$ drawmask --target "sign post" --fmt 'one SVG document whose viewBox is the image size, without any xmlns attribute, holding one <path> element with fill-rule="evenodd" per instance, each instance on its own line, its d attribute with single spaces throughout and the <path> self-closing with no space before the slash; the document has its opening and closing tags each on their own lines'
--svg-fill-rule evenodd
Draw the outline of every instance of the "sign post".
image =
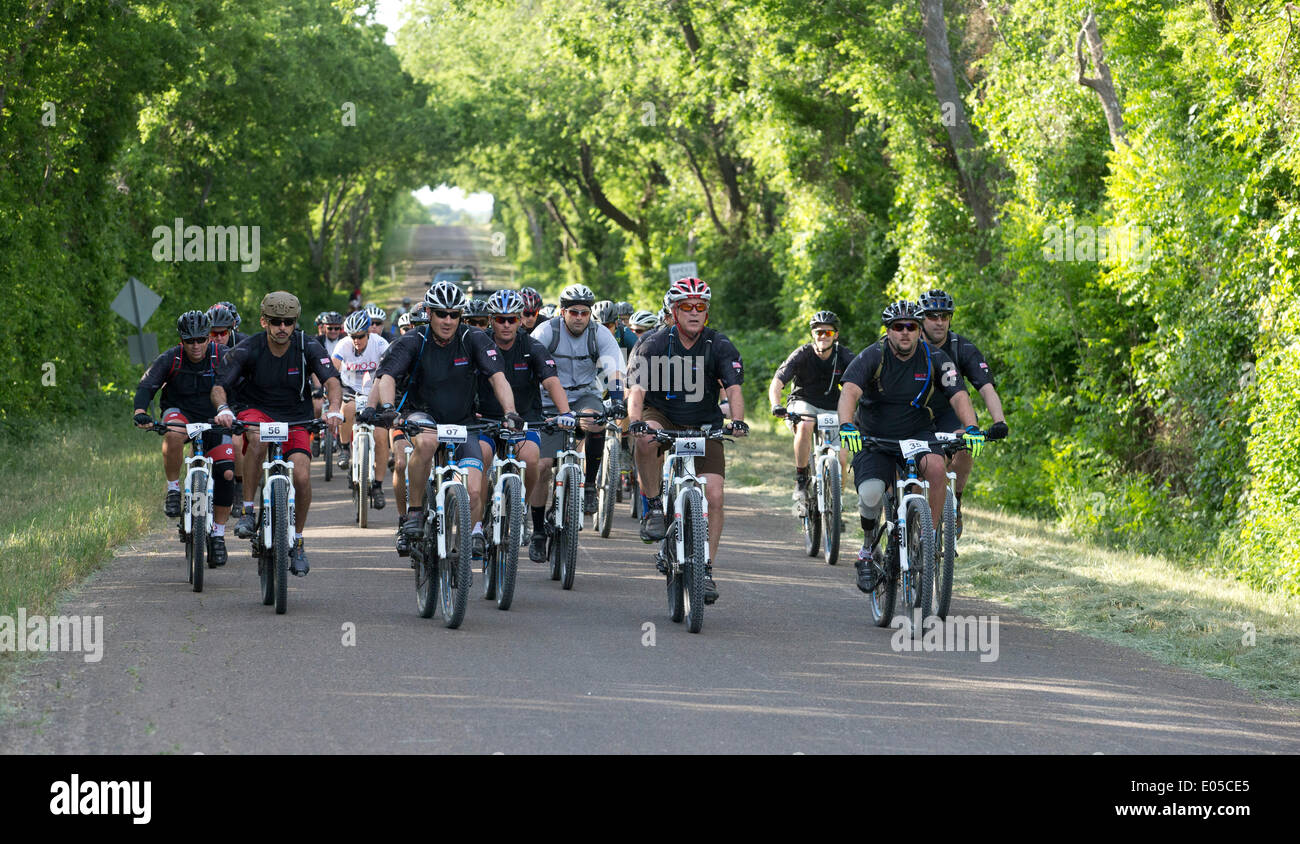
<svg viewBox="0 0 1300 844">
<path fill-rule="evenodd" d="M 137 328 L 137 337 L 128 339 L 128 350 L 132 364 L 147 365 L 158 353 L 156 334 L 143 332 L 143 326 L 153 314 L 161 302 L 161 297 L 132 276 L 111 304 L 112 310 Z"/>
</svg>

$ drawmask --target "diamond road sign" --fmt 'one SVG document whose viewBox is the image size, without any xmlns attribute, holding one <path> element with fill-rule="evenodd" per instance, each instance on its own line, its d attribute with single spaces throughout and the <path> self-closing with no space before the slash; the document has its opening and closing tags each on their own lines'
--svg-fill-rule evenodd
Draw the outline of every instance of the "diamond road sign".
<svg viewBox="0 0 1300 844">
<path fill-rule="evenodd" d="M 696 262 L 681 263 L 668 265 L 669 280 L 670 284 L 684 278 L 693 277 L 698 277 L 698 270 Z"/>
<path fill-rule="evenodd" d="M 141 329 L 160 304 L 161 297 L 145 286 L 132 276 L 111 304 L 112 310 L 121 316 L 137 329 Z"/>
<path fill-rule="evenodd" d="M 153 362 L 159 353 L 156 333 L 145 333 L 134 336 L 127 336 L 128 352 L 131 363 L 137 365 L 147 365 Z"/>
</svg>

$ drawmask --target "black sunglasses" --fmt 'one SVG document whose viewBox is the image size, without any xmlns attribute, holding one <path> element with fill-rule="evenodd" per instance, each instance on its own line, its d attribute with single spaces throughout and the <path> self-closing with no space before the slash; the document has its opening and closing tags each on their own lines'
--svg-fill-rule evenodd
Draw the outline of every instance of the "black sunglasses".
<svg viewBox="0 0 1300 844">
<path fill-rule="evenodd" d="M 198 345 L 203 343 L 208 342 L 209 338 L 205 336 L 200 338 L 185 338 L 181 341 L 185 344 L 193 344 Z"/>
<path fill-rule="evenodd" d="M 439 319 L 459 319 L 461 316 L 461 311 L 452 311 L 435 309 L 430 312 Z"/>
<path fill-rule="evenodd" d="M 278 327 L 293 326 L 296 322 L 296 318 L 283 318 L 264 317 L 267 321 L 269 325 Z"/>
</svg>

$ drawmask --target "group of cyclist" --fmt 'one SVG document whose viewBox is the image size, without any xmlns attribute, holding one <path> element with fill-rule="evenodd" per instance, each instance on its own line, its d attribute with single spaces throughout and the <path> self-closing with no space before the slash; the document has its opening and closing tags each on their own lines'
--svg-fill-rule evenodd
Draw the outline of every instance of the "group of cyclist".
<svg viewBox="0 0 1300 844">
<path fill-rule="evenodd" d="M 525 468 L 525 494 L 530 510 L 524 541 L 534 562 L 547 560 L 546 510 L 554 458 L 570 432 L 581 438 L 586 468 L 585 513 L 594 513 L 608 420 L 618 423 L 629 439 L 642 497 L 640 538 L 647 543 L 663 540 L 667 530 L 660 484 L 664 451 L 654 431 L 727 427 L 734 436 L 744 436 L 743 359 L 727 336 L 707 325 L 712 291 L 698 277 L 673 281 L 657 313 L 597 298 L 585 284 L 569 285 L 549 313 L 535 289 L 503 290 L 472 301 L 455 282 L 434 282 L 416 307 L 406 298 L 386 333 L 387 312 L 373 303 L 347 314 L 321 312 L 314 337 L 300 329 L 301 305 L 288 291 L 269 292 L 260 303 L 261 334 L 240 335 L 238 311 L 227 301 L 179 316 L 180 343 L 159 355 L 138 384 L 133 421 L 143 428 L 152 423 L 146 410 L 160 388 L 164 421 L 246 422 L 245 437 L 209 432 L 215 477 L 211 566 L 225 564 L 224 531 L 229 515 L 239 515 L 235 533 L 245 539 L 255 531 L 254 503 L 243 494 L 257 490 L 265 451 L 253 422 L 297 422 L 322 417 L 343 446 L 339 467 L 345 467 L 354 424 L 375 425 L 375 473 L 367 494 L 376 510 L 384 506 L 383 482 L 391 450 L 399 520 L 395 549 L 405 557 L 426 528 L 423 480 L 406 486 L 404 478 L 428 478 L 439 441 L 432 428 L 423 428 L 407 442 L 398 420 L 470 426 L 478 419 L 500 420 Z M 843 462 L 850 454 L 865 540 L 857 562 L 857 586 L 869 593 L 884 574 L 883 553 L 868 546 L 899 458 L 862 444 L 862 438 L 927 439 L 936 431 L 954 431 L 972 443 L 983 442 L 965 381 L 977 387 L 993 419 L 987 438 L 1006 437 L 1007 426 L 988 365 L 973 343 L 949 330 L 955 302 L 943 290 L 931 290 L 917 302 L 896 301 L 883 310 L 884 336 L 855 355 L 839 341 L 840 320 L 830 311 L 818 311 L 809 322 L 810 340 L 787 357 L 768 386 L 773 416 L 800 415 L 793 427 L 796 498 L 806 490 L 815 414 L 837 414 Z M 725 458 L 721 442 L 710 439 L 696 465 L 707 499 L 709 560 L 704 579 L 706 604 L 719 599 L 713 571 L 724 523 Z M 450 455 L 466 473 L 476 562 L 484 555 L 483 514 L 490 495 L 484 468 L 491 465 L 498 441 L 487 433 L 452 446 Z M 305 429 L 292 426 L 284 451 L 292 465 L 297 504 L 291 571 L 300 577 L 310 571 L 301 537 L 311 502 L 310 461 L 315 448 Z M 164 435 L 165 513 L 180 513 L 179 475 L 185 436 L 179 432 Z M 919 461 L 935 513 L 943 507 L 945 465 L 935 453 Z M 971 470 L 970 454 L 961 451 L 952 460 L 960 528 L 960 501 Z M 793 383 L 788 405 L 781 395 Z"/>
</svg>

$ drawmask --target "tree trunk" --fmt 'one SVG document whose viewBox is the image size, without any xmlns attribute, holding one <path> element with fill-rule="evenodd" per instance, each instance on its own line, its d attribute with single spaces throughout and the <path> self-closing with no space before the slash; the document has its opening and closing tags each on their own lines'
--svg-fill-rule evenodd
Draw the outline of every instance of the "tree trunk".
<svg viewBox="0 0 1300 844">
<path fill-rule="evenodd" d="M 1103 47 L 1094 13 L 1089 11 L 1084 19 L 1082 27 L 1077 37 L 1075 46 L 1078 65 L 1077 82 L 1094 90 L 1100 98 L 1107 121 L 1113 147 L 1118 149 L 1122 144 L 1127 145 L 1122 116 L 1122 111 L 1109 69 L 1104 59 Z M 1085 76 L 1086 62 L 1081 49 L 1085 38 L 1100 77 L 1094 79 Z"/>
<path fill-rule="evenodd" d="M 936 95 L 955 159 L 959 179 L 967 205 L 980 232 L 988 232 L 994 228 L 996 221 L 985 173 L 985 160 L 974 139 L 964 105 L 958 91 L 948 44 L 948 35 L 944 13 L 943 0 L 920 0 L 924 38 L 928 63 L 932 74 Z M 990 259 L 986 250 L 981 249 L 980 264 L 987 264 Z"/>
</svg>

